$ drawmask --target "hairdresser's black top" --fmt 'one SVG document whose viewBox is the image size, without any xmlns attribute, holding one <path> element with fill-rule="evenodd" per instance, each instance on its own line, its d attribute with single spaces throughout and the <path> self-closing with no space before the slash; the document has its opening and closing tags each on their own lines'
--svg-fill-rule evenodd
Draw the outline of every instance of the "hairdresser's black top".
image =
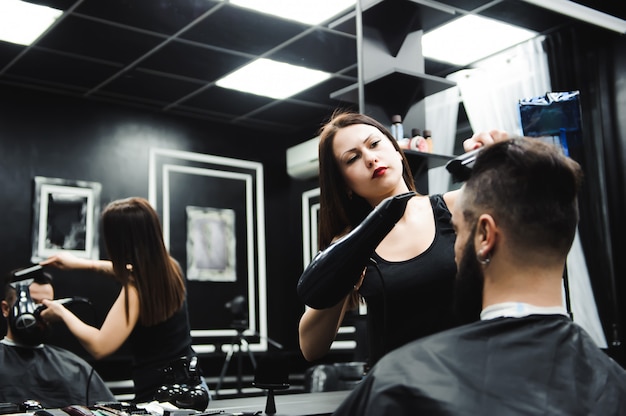
<svg viewBox="0 0 626 416">
<path fill-rule="evenodd" d="M 386 261 L 375 253 L 372 258 L 376 261 L 380 274 L 375 266 L 368 266 L 366 276 L 360 289 L 360 294 L 367 300 L 367 313 L 369 348 L 369 363 L 372 365 L 386 353 L 408 342 L 453 326 L 452 307 L 456 266 L 454 260 L 454 247 L 455 235 L 450 221 L 451 215 L 441 195 L 433 195 L 430 199 L 434 214 L 436 230 L 434 238 L 429 248 L 417 257 L 406 261 L 394 262 Z"/>
<path fill-rule="evenodd" d="M 182 308 L 170 318 L 163 322 L 154 326 L 147 327 L 137 323 L 129 338 L 129 342 L 134 361 L 133 374 L 135 397 L 134 402 L 148 402 L 153 400 L 155 391 L 164 383 L 162 369 L 179 358 L 185 356 L 191 357 L 195 355 L 192 346 L 192 339 L 190 333 L 190 327 L 186 300 Z"/>
</svg>

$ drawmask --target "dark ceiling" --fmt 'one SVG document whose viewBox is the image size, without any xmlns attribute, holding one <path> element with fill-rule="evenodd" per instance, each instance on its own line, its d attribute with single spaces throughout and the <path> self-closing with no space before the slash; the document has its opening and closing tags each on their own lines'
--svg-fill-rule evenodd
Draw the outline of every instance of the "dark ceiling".
<svg viewBox="0 0 626 416">
<path fill-rule="evenodd" d="M 65 11 L 57 23 L 34 44 L 28 47 L 0 42 L 0 83 L 127 105 L 137 106 L 161 112 L 285 133 L 316 129 L 335 107 L 350 105 L 330 98 L 331 93 L 357 83 L 357 52 L 354 9 L 319 26 L 310 26 L 258 13 L 217 0 L 31 0 Z M 277 100 L 216 87 L 214 81 L 259 57 L 264 57 L 330 72 L 333 78 L 288 99 Z M 414 1 L 432 6 L 418 6 L 418 18 L 426 31 L 464 13 L 476 13 L 509 22 L 544 33 L 569 23 L 571 19 L 521 1 L 454 0 Z M 592 7 L 625 18 L 623 1 L 581 1 Z M 427 60 L 425 64 L 427 74 L 442 76 L 459 69 Z M 440 10 L 439 5 L 454 8 L 456 15 Z M 386 0 L 407 2 L 411 0 Z"/>
</svg>

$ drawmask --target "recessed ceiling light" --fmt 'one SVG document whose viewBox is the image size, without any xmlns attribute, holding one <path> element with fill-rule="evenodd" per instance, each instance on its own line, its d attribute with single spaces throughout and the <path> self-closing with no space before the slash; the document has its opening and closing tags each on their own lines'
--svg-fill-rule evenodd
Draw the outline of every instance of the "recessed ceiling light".
<svg viewBox="0 0 626 416">
<path fill-rule="evenodd" d="M 230 3 L 243 7 L 251 9 L 307 24 L 315 25 L 335 16 L 341 12 L 356 5 L 356 0 L 293 0 L 289 1 L 281 0 L 230 0 Z"/>
<path fill-rule="evenodd" d="M 277 99 L 287 98 L 323 81 L 330 78 L 330 74 L 325 72 L 266 59 L 258 59 L 221 79 L 216 82 L 216 85 L 224 88 L 233 89 L 258 95 L 266 96 Z"/>
<path fill-rule="evenodd" d="M 532 31 L 491 19 L 473 15 L 466 15 L 429 32 L 425 33 L 422 37 L 422 51 L 423 57 L 462 66 L 467 65 L 537 36 L 537 32 Z"/>
<path fill-rule="evenodd" d="M 17 0 L 2 0 L 0 3 L 0 40 L 22 45 L 29 45 L 37 39 L 40 35 L 46 31 L 63 12 L 59 10 L 51 8 Z"/>
</svg>

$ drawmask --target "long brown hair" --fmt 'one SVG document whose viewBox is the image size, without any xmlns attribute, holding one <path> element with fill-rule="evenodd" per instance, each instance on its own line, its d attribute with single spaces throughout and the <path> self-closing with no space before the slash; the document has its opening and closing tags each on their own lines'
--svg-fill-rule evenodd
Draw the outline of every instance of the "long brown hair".
<svg viewBox="0 0 626 416">
<path fill-rule="evenodd" d="M 157 214 L 148 201 L 138 196 L 111 202 L 102 212 L 102 222 L 103 234 L 107 252 L 112 262 L 115 276 L 126 289 L 131 282 L 137 288 L 140 307 L 139 320 L 143 325 L 151 326 L 166 320 L 182 307 L 185 297 L 185 283 L 180 266 L 169 254 L 164 244 L 161 225 Z M 126 298 L 126 315 L 128 320 L 128 298 Z"/>
<path fill-rule="evenodd" d="M 319 163 L 320 173 L 319 177 L 320 193 L 319 249 L 321 250 L 329 246 L 334 238 L 359 224 L 373 208 L 366 200 L 354 193 L 350 198 L 346 191 L 346 185 L 333 151 L 333 143 L 336 133 L 341 129 L 352 125 L 361 124 L 373 126 L 382 132 L 392 143 L 402 156 L 403 164 L 403 178 L 409 190 L 415 191 L 414 180 L 407 160 L 403 152 L 387 128 L 371 117 L 357 113 L 338 110 L 333 114 L 331 118 L 320 130 L 319 156 Z"/>
</svg>

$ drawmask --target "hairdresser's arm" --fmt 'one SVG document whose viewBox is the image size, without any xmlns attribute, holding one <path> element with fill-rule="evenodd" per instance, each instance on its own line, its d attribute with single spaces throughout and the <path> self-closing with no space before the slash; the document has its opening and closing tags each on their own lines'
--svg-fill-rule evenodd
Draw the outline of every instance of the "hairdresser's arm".
<svg viewBox="0 0 626 416">
<path fill-rule="evenodd" d="M 322 357 L 327 354 L 335 338 L 350 301 L 350 294 L 346 298 L 333 307 L 325 309 L 315 309 L 307 307 L 299 322 L 299 339 L 301 352 L 307 361 L 313 361 Z"/>
<path fill-rule="evenodd" d="M 449 191 L 443 194 L 444 201 L 449 210 L 452 210 L 460 193 L 460 189 L 455 190 Z"/>
<path fill-rule="evenodd" d="M 117 351 L 129 336 L 138 320 L 139 314 L 139 298 L 135 286 L 129 285 L 122 289 L 118 297 L 109 311 L 100 329 L 91 326 L 86 324 L 70 311 L 60 304 L 46 300 L 42 302 L 48 307 L 41 314 L 45 320 L 62 320 L 85 349 L 96 359 L 101 359 Z M 128 292 L 128 320 L 125 311 L 125 296 Z"/>
<path fill-rule="evenodd" d="M 91 270 L 107 274 L 113 274 L 113 267 L 111 261 L 107 260 L 96 260 L 81 258 L 66 252 L 60 252 L 39 263 L 42 266 L 48 266 L 57 268 L 63 270 L 70 270 L 74 269 Z"/>
<path fill-rule="evenodd" d="M 508 133 L 502 130 L 496 130 L 498 129 L 485 132 L 476 133 L 470 138 L 466 139 L 463 143 L 464 150 L 467 152 L 492 144 L 496 142 L 508 139 L 509 137 Z"/>
</svg>

